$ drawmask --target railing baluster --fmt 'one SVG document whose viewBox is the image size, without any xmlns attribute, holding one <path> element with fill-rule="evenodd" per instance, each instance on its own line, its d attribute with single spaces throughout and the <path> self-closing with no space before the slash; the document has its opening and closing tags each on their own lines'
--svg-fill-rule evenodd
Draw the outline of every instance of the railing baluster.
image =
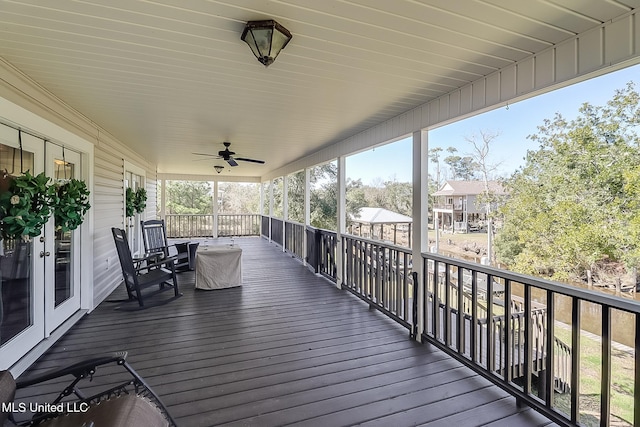
<svg viewBox="0 0 640 427">
<path fill-rule="evenodd" d="M 464 299 L 464 269 L 459 266 L 457 271 L 458 275 L 457 315 L 457 349 L 459 354 L 464 354 L 465 350 L 465 322 Z"/>
<path fill-rule="evenodd" d="M 634 426 L 640 426 L 640 356 L 640 314 L 634 314 L 635 322 L 635 340 L 634 363 L 635 367 L 634 384 Z"/>
<path fill-rule="evenodd" d="M 580 372 L 580 348 L 581 314 L 581 300 L 576 297 L 572 297 L 572 325 L 571 366 L 571 420 L 574 424 L 578 422 L 579 414 L 579 394 Z M 636 375 L 638 375 L 637 370 L 636 371 Z"/>
<path fill-rule="evenodd" d="M 512 375 L 511 373 L 513 360 L 512 355 L 512 344 L 514 340 L 511 335 L 513 329 L 511 326 L 512 321 L 511 298 L 511 281 L 505 278 L 505 285 L 504 283 L 505 291 L 504 301 L 505 307 L 505 327 L 504 332 L 505 336 L 504 341 L 504 360 L 500 362 L 504 365 L 502 370 L 505 382 L 511 381 Z"/>
<path fill-rule="evenodd" d="M 432 301 L 433 309 L 432 314 L 433 318 L 432 322 L 433 328 L 433 334 L 435 339 L 438 340 L 440 333 L 439 296 L 439 262 L 435 260 L 434 265 L 433 298 L 433 303 Z"/>
<path fill-rule="evenodd" d="M 525 328 L 524 357 L 524 377 L 523 390 L 526 395 L 531 395 L 531 386 L 532 364 L 531 355 L 532 349 L 531 345 L 532 341 L 532 318 L 531 295 L 531 286 L 527 284 L 524 284 L 524 307 L 525 317 L 524 322 Z"/>
<path fill-rule="evenodd" d="M 451 344 L 451 338 L 450 317 L 451 313 L 450 308 L 450 265 L 445 263 L 445 269 L 443 282 L 444 286 L 444 297 L 445 301 L 443 309 L 443 327 L 444 339 L 445 345 L 450 346 Z"/>
<path fill-rule="evenodd" d="M 553 389 L 555 367 L 554 369 L 554 352 L 555 348 L 554 343 L 554 334 L 555 314 L 554 293 L 548 289 L 547 294 L 547 313 L 546 317 L 547 321 L 545 333 L 546 360 L 544 373 L 545 377 L 544 390 L 545 388 L 545 403 L 547 407 L 553 406 L 554 388 Z"/>
<path fill-rule="evenodd" d="M 486 274 L 486 317 L 487 321 L 486 354 L 486 367 L 489 372 L 495 371 L 496 345 L 495 331 L 493 309 L 493 276 L 489 274 Z M 501 341 L 500 339 L 498 348 L 500 358 L 498 359 L 502 361 L 502 348 Z M 498 329 L 502 332 L 502 323 Z"/>
<path fill-rule="evenodd" d="M 606 305 L 601 306 L 602 314 L 602 331 L 601 376 L 601 401 L 600 426 L 609 426 L 610 408 L 611 366 L 611 312 L 610 307 Z"/>
<path fill-rule="evenodd" d="M 471 335 L 470 344 L 470 351 L 472 360 L 474 363 L 478 363 L 478 351 L 479 349 L 477 345 L 478 318 L 477 309 L 477 272 L 474 270 L 472 270 L 472 278 L 471 282 L 472 288 L 472 324 L 470 328 Z M 480 358 L 481 360 L 481 353 Z"/>
</svg>

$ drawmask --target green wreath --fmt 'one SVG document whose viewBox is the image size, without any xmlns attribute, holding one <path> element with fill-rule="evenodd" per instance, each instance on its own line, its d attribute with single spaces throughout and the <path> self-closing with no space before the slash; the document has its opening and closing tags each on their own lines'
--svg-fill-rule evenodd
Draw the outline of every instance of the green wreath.
<svg viewBox="0 0 640 427">
<path fill-rule="evenodd" d="M 21 238 L 26 241 L 41 234 L 42 228 L 52 214 L 51 207 L 55 189 L 49 183 L 49 179 L 43 172 L 34 177 L 28 170 L 22 175 L 9 178 L 8 190 L 0 193 L 0 232 L 2 239 L 12 239 Z"/>
<path fill-rule="evenodd" d="M 60 184 L 54 186 L 54 194 L 53 198 L 54 216 L 56 228 L 65 232 L 76 229 L 84 220 L 84 216 L 91 206 L 89 203 L 89 197 L 90 193 L 86 186 L 85 182 L 75 179 L 71 179 Z"/>
<path fill-rule="evenodd" d="M 135 191 L 131 188 L 126 188 L 126 217 L 132 217 L 136 213 L 143 213 L 146 207 L 147 195 L 145 188 L 140 188 Z"/>
</svg>

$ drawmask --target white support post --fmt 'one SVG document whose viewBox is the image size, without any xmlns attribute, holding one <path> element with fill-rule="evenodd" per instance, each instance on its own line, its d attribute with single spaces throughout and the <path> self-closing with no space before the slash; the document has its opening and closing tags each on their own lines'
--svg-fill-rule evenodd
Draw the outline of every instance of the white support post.
<svg viewBox="0 0 640 427">
<path fill-rule="evenodd" d="M 346 175 L 345 171 L 346 163 L 344 156 L 339 156 L 337 160 L 337 220 L 336 265 L 337 269 L 336 286 L 340 289 L 343 282 L 345 269 L 344 266 L 344 250 L 342 240 L 342 236 L 346 231 Z"/>
<path fill-rule="evenodd" d="M 166 225 L 166 179 L 163 178 L 161 181 L 160 208 L 160 217 L 165 223 Z"/>
<path fill-rule="evenodd" d="M 413 223 L 413 237 L 412 260 L 413 271 L 417 273 L 418 283 L 413 286 L 418 286 L 417 293 L 418 302 L 417 306 L 418 320 L 416 335 L 417 340 L 421 340 L 421 335 L 424 330 L 424 308 L 425 293 L 423 271 L 424 262 L 421 254 L 428 251 L 428 237 L 427 233 L 428 221 L 428 135 L 427 131 L 415 131 L 413 135 L 413 203 L 412 211 Z"/>
<path fill-rule="evenodd" d="M 266 236 L 266 230 L 262 230 L 262 216 L 264 216 L 264 197 L 265 199 L 264 190 L 264 183 L 260 181 L 260 206 L 259 204 L 260 221 L 261 234 Z"/>
<path fill-rule="evenodd" d="M 272 242 L 272 238 L 271 234 L 272 226 L 271 224 L 273 216 L 274 204 L 274 199 L 273 195 L 274 183 L 272 178 L 269 182 L 269 236 L 269 242 Z"/>
<path fill-rule="evenodd" d="M 283 176 L 283 219 L 282 240 L 283 244 L 282 245 L 282 251 L 285 252 L 286 242 L 286 224 L 285 224 L 288 219 L 288 176 Z"/>
<path fill-rule="evenodd" d="M 307 263 L 308 246 L 309 244 L 307 237 L 306 227 L 310 225 L 310 181 L 311 171 L 309 168 L 305 168 L 304 173 L 305 173 L 304 192 L 304 228 L 305 228 L 303 236 L 304 236 L 303 245 L 304 256 L 303 257 L 303 263 L 306 267 Z"/>
<path fill-rule="evenodd" d="M 218 223 L 219 203 L 218 182 L 217 180 L 213 182 L 213 224 L 212 237 L 217 240 L 218 236 Z"/>
</svg>

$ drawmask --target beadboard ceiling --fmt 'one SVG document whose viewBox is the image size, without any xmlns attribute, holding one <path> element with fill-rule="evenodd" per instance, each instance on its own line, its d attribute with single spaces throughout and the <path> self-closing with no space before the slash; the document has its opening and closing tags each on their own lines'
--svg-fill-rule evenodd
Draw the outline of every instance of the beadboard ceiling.
<svg viewBox="0 0 640 427">
<path fill-rule="evenodd" d="M 259 176 L 353 135 L 599 25 L 640 6 L 638 0 L 200 0 L 46 0 L 0 1 L 0 56 L 126 144 L 157 164 L 159 174 L 212 174 L 214 164 L 226 164 L 221 161 L 203 161 L 192 152 L 213 153 L 223 149 L 222 141 L 232 141 L 232 149 L 240 156 L 266 160 L 266 165 L 241 162 L 237 168 L 225 167 L 224 175 Z M 292 33 L 293 39 L 269 68 L 260 65 L 240 36 L 247 20 L 275 19 Z"/>
</svg>

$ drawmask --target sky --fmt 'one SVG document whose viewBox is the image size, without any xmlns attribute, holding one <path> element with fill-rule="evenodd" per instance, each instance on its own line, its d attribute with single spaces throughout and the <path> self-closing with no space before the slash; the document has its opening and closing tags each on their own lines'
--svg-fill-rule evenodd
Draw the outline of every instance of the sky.
<svg viewBox="0 0 640 427">
<path fill-rule="evenodd" d="M 443 154 L 447 155 L 446 148 L 455 147 L 461 156 L 471 153 L 473 147 L 465 140 L 465 136 L 477 135 L 480 130 L 486 131 L 499 132 L 499 136 L 491 144 L 489 159 L 490 164 L 500 164 L 498 174 L 507 176 L 523 165 L 527 150 L 536 150 L 538 145 L 526 137 L 537 132 L 537 126 L 543 124 L 544 119 L 551 119 L 557 111 L 567 119 L 575 118 L 581 105 L 586 102 L 595 105 L 605 105 L 613 96 L 616 90 L 624 88 L 630 80 L 640 85 L 640 65 L 636 65 L 535 97 L 470 118 L 429 131 L 429 149 L 442 146 Z M 361 179 L 364 184 L 374 184 L 379 181 L 396 180 L 402 182 L 411 182 L 411 137 L 355 155 L 346 158 L 346 178 Z M 430 174 L 436 168 L 430 164 Z"/>
</svg>

